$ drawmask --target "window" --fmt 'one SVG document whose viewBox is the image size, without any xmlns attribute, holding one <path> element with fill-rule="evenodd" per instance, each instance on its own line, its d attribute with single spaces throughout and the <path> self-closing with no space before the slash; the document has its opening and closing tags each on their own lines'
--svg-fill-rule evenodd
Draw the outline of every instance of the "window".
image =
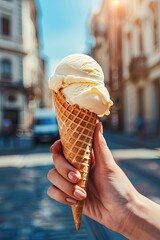
<svg viewBox="0 0 160 240">
<path fill-rule="evenodd" d="M 1 74 L 2 80 L 11 80 L 12 74 L 12 65 L 10 60 L 8 59 L 3 59 L 1 62 Z"/>
<path fill-rule="evenodd" d="M 8 97 L 8 101 L 13 103 L 14 102 L 16 101 L 16 96 L 14 95 L 9 95 Z"/>
<path fill-rule="evenodd" d="M 2 22 L 1 20 L 2 24 L 2 35 L 9 36 L 11 35 L 11 22 L 9 17 L 7 16 L 2 16 Z"/>
</svg>

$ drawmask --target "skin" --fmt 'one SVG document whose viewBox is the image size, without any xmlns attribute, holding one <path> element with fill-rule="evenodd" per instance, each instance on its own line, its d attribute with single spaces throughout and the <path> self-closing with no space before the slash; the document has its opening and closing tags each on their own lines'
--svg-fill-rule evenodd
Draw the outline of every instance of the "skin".
<svg viewBox="0 0 160 240">
<path fill-rule="evenodd" d="M 122 234 L 130 239 L 143 239 L 141 240 L 159 239 L 160 233 L 160 224 L 158 220 L 160 217 L 160 206 L 143 196 L 136 190 L 127 177 L 115 161 L 109 149 L 103 136 L 102 124 L 98 123 L 95 130 L 93 142 L 92 165 L 90 172 L 88 183 L 87 192 L 75 184 L 80 180 L 80 173 L 66 161 L 63 155 L 60 140 L 55 142 L 51 147 L 51 151 L 55 167 L 49 171 L 48 176 L 49 181 L 53 184 L 48 190 L 48 195 L 52 198 L 64 204 L 73 205 L 79 200 L 85 200 L 83 211 L 84 214 L 111 229 Z"/>
</svg>

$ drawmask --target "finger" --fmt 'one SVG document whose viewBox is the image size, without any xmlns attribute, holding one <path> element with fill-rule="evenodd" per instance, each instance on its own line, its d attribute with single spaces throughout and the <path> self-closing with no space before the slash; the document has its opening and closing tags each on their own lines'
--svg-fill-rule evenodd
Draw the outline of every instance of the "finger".
<svg viewBox="0 0 160 240">
<path fill-rule="evenodd" d="M 60 190 L 54 186 L 52 186 L 48 188 L 48 196 L 57 201 L 61 203 L 66 204 L 72 205 L 78 202 L 77 201 L 77 200 L 73 198 L 72 198 Z"/>
<path fill-rule="evenodd" d="M 104 137 L 102 133 L 103 132 L 102 123 L 98 123 L 95 129 L 94 135 L 93 148 L 94 153 L 96 161 L 96 165 L 98 165 L 103 168 L 108 168 L 108 170 L 110 169 L 115 162 L 109 149 L 107 145 Z"/>
<path fill-rule="evenodd" d="M 73 183 L 77 183 L 81 178 L 81 176 L 80 172 L 75 169 L 74 167 L 69 164 L 63 156 L 62 154 L 53 154 L 54 164 L 56 168 L 56 169 L 59 173 L 62 176 L 67 180 Z"/>
<path fill-rule="evenodd" d="M 50 152 L 52 153 L 56 152 L 54 153 L 61 153 L 62 151 L 62 147 L 60 139 L 54 142 L 54 143 L 50 148 Z"/>
<path fill-rule="evenodd" d="M 82 199 L 86 198 L 86 191 L 78 186 L 74 184 L 71 183 L 65 179 L 58 173 L 56 169 L 51 169 L 48 173 L 48 180 L 59 189 L 71 197 L 76 198 L 78 200 L 84 200 Z"/>
<path fill-rule="evenodd" d="M 75 169 L 72 165 L 70 165 L 64 157 L 62 151 L 61 143 L 60 140 L 58 140 L 51 146 L 51 150 L 54 163 L 55 166 L 58 172 L 66 179 L 73 183 L 77 183 L 81 178 L 81 175 L 79 171 Z"/>
<path fill-rule="evenodd" d="M 80 172 L 78 171 L 67 162 L 63 156 L 64 155 L 54 155 L 53 157 L 55 166 L 60 175 L 62 176 L 69 181 L 73 183 L 77 183 L 81 178 Z"/>
</svg>

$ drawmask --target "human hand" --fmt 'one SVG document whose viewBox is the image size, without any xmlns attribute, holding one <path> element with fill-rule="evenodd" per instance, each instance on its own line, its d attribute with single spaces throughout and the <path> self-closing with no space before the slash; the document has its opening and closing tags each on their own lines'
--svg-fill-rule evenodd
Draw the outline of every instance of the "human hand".
<svg viewBox="0 0 160 240">
<path fill-rule="evenodd" d="M 52 155 L 54 160 L 55 168 L 49 171 L 48 176 L 49 181 L 53 184 L 55 184 L 48 189 L 48 195 L 52 198 L 60 202 L 65 203 L 71 205 L 77 202 L 77 200 L 81 200 L 85 199 L 83 210 L 84 214 L 97 221 L 107 227 L 115 231 L 122 233 L 124 226 L 127 222 L 130 216 L 130 211 L 128 211 L 128 206 L 139 194 L 130 182 L 124 173 L 116 163 L 113 158 L 111 153 L 107 145 L 102 133 L 102 126 L 99 122 L 96 127 L 94 135 L 93 147 L 92 162 L 92 166 L 90 170 L 89 179 L 88 181 L 87 194 L 83 189 L 76 185 L 80 179 L 80 173 L 72 166 L 66 161 L 63 155 L 60 140 L 54 143 L 51 148 Z"/>
</svg>

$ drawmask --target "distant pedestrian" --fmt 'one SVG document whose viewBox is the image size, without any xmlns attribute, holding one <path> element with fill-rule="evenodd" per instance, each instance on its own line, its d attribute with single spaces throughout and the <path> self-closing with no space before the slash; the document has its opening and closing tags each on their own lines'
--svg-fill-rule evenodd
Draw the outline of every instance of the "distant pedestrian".
<svg viewBox="0 0 160 240">
<path fill-rule="evenodd" d="M 10 146 L 11 142 L 12 134 L 12 129 L 13 127 L 11 119 L 7 118 L 4 118 L 2 122 L 2 130 L 3 142 L 5 147 Z"/>
<path fill-rule="evenodd" d="M 112 128 L 114 130 L 118 130 L 119 121 L 118 116 L 118 115 L 119 114 L 116 113 L 112 114 L 111 118 Z"/>
<path fill-rule="evenodd" d="M 143 114 L 138 114 L 135 119 L 135 125 L 137 133 L 139 138 L 144 139 L 145 124 L 144 119 L 142 115 Z"/>
</svg>

